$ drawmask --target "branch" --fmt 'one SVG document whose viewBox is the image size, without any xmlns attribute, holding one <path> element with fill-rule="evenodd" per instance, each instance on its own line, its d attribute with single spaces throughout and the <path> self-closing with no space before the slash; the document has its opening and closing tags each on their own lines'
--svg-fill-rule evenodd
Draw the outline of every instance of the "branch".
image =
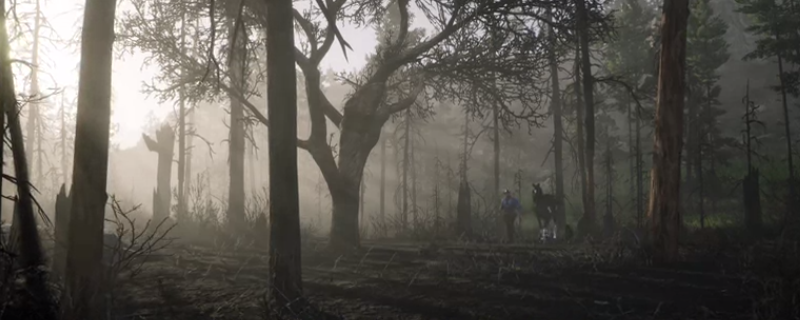
<svg viewBox="0 0 800 320">
<path fill-rule="evenodd" d="M 393 114 L 407 109 L 411 107 L 417 100 L 418 96 L 422 93 L 425 88 L 424 82 L 421 82 L 416 85 L 411 94 L 400 100 L 392 104 L 386 106 L 382 111 L 385 111 L 385 115 L 388 116 Z"/>
</svg>

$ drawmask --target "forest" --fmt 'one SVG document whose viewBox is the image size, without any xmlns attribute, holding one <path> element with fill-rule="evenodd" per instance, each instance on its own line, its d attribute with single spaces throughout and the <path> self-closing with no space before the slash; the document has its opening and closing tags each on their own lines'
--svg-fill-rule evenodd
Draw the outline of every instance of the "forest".
<svg viewBox="0 0 800 320">
<path fill-rule="evenodd" d="M 321 0 L 309 1 L 277 0 L 0 0 L 0 126 L 4 130 L 0 156 L 0 320 L 189 319 L 718 319 L 779 320 L 800 319 L 800 165 L 800 0 Z"/>
</svg>

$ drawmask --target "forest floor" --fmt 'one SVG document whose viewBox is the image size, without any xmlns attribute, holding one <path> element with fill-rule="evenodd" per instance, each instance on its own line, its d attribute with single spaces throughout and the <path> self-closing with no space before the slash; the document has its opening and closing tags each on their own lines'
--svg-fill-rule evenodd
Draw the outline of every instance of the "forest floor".
<svg viewBox="0 0 800 320">
<path fill-rule="evenodd" d="M 707 251 L 687 254 L 686 262 L 667 268 L 658 268 L 617 259 L 620 248 L 590 246 L 441 244 L 433 248 L 425 243 L 365 242 L 362 250 L 343 256 L 324 254 L 322 242 L 309 240 L 304 243 L 303 254 L 304 289 L 309 301 L 321 309 L 344 319 L 558 319 L 754 319 L 753 308 L 758 305 L 764 281 L 744 281 L 751 278 L 743 267 L 754 259 Z M 266 250 L 228 248 L 175 243 L 144 264 L 142 273 L 119 296 L 125 303 L 125 310 L 118 310 L 119 319 L 264 319 L 268 258 Z"/>
</svg>

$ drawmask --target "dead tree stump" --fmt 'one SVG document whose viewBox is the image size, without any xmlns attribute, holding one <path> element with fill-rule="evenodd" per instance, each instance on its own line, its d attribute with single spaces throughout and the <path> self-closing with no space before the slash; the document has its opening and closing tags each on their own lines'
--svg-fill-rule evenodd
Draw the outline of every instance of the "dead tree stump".
<svg viewBox="0 0 800 320">
<path fill-rule="evenodd" d="M 66 270 L 66 258 L 68 239 L 68 231 L 70 215 L 69 215 L 71 203 L 71 194 L 67 194 L 65 185 L 63 183 L 56 198 L 55 207 L 55 222 L 54 241 L 55 241 L 53 262 L 53 272 L 58 278 L 63 278 Z"/>
<path fill-rule="evenodd" d="M 175 134 L 171 127 L 165 124 L 156 133 L 156 139 L 154 140 L 143 133 L 143 138 L 148 149 L 153 152 L 156 152 L 158 156 L 157 179 L 157 186 L 153 193 L 153 219 L 152 224 L 157 225 L 166 219 L 170 217 L 171 197 L 171 173 L 174 150 L 175 138 Z"/>
</svg>

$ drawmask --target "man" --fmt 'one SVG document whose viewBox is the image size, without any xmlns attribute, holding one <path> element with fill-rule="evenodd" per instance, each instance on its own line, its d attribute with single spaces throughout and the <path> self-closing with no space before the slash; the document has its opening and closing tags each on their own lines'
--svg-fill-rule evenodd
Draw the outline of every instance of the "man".
<svg viewBox="0 0 800 320">
<path fill-rule="evenodd" d="M 509 190 L 503 190 L 504 197 L 501 202 L 500 209 L 503 215 L 503 220 L 506 226 L 507 234 L 507 241 L 510 243 L 514 242 L 515 238 L 515 222 L 517 218 L 521 215 L 522 211 L 522 207 L 518 199 L 514 198 Z"/>
</svg>

